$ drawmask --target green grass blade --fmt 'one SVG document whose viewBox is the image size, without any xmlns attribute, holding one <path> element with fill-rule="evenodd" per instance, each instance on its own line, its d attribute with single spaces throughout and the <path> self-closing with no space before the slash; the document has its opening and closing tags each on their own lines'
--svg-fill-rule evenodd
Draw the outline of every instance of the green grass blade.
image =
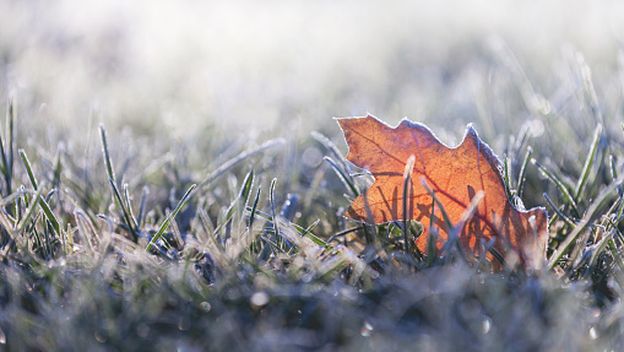
<svg viewBox="0 0 624 352">
<path fill-rule="evenodd" d="M 610 174 L 612 181 L 614 181 L 618 179 L 618 175 L 616 161 L 616 160 L 613 154 L 609 155 L 609 168 Z M 620 196 L 624 196 L 624 185 L 620 184 L 617 188 L 620 195 Z"/>
<path fill-rule="evenodd" d="M 198 187 L 194 183 L 185 193 L 177 204 L 173 211 L 167 216 L 160 226 L 158 230 L 154 235 L 146 247 L 146 251 L 149 251 L 159 239 L 163 236 L 165 232 L 169 227 L 172 221 L 186 204 L 190 198 L 191 194 Z"/>
<path fill-rule="evenodd" d="M 9 106 L 9 117 L 7 120 L 7 128 L 8 134 L 7 138 L 8 150 L 7 159 L 9 167 L 8 166 L 9 170 L 13 171 L 14 161 L 15 135 L 14 123 L 16 116 L 16 108 L 15 103 L 13 100 Z"/>
<path fill-rule="evenodd" d="M 576 225 L 572 219 L 571 219 L 565 214 L 555 205 L 553 201 L 547 193 L 543 193 L 543 196 L 547 203 L 557 216 L 562 219 L 568 224 L 574 227 Z"/>
<path fill-rule="evenodd" d="M 596 154 L 599 146 L 602 133 L 602 125 L 598 124 L 594 132 L 593 138 L 590 149 L 589 153 L 583 167 L 579 178 L 575 188 L 573 196 L 576 202 L 578 202 L 581 200 L 582 194 L 583 189 L 586 184 L 588 177 L 595 159 Z"/>
<path fill-rule="evenodd" d="M 35 191 L 39 189 L 39 184 L 33 172 L 31 163 L 30 162 L 24 150 L 20 149 L 18 152 L 21 158 L 27 173 L 29 179 Z"/>
<path fill-rule="evenodd" d="M 257 147 L 253 148 L 247 150 L 242 152 L 233 158 L 221 164 L 218 168 L 213 171 L 201 181 L 198 185 L 198 189 L 202 188 L 210 184 L 216 180 L 221 176 L 238 164 L 246 159 L 262 152 L 267 149 L 286 144 L 284 140 L 280 138 L 276 139 L 270 140 Z"/>
<path fill-rule="evenodd" d="M 14 99 L 10 99 L 7 109 L 6 116 L 6 120 L 7 126 L 11 126 L 11 128 L 6 127 L 5 134 L 6 132 L 5 138 L 0 137 L 0 155 L 2 162 L 2 171 L 6 184 L 7 196 L 12 193 L 12 186 L 13 164 L 12 158 L 13 156 L 13 146 L 14 142 L 13 133 L 13 121 L 15 117 Z"/>
<path fill-rule="evenodd" d="M 409 222 L 411 219 L 411 213 L 408 217 L 408 204 L 411 197 L 411 188 L 412 182 L 411 182 L 414 164 L 415 162 L 415 156 L 411 155 L 408 159 L 406 163 L 403 178 L 403 197 L 402 201 L 403 221 L 403 225 L 404 249 L 406 253 L 410 253 L 409 238 Z"/>
<path fill-rule="evenodd" d="M 149 189 L 145 186 L 142 191 L 140 200 L 139 205 L 139 212 L 137 218 L 137 223 L 139 227 L 140 228 L 144 227 L 143 226 L 144 221 L 146 212 L 147 198 L 149 194 Z"/>
<path fill-rule="evenodd" d="M 562 195 L 564 200 L 567 204 L 571 206 L 576 216 L 580 216 L 580 211 L 579 213 L 578 207 L 574 198 L 562 181 L 545 167 L 538 162 L 534 158 L 530 161 L 539 168 L 537 169 L 555 185 Z"/>
<path fill-rule="evenodd" d="M 137 241 L 139 233 L 138 226 L 138 222 L 132 212 L 128 192 L 124 192 L 126 195 L 126 202 L 117 185 L 116 177 L 112 161 L 109 150 L 106 131 L 103 125 L 99 125 L 99 129 L 102 148 L 102 152 L 110 185 L 115 199 L 120 208 L 126 225 L 129 229 L 134 241 Z"/>
<path fill-rule="evenodd" d="M 243 205 L 243 210 L 246 206 L 253 186 L 254 177 L 254 173 L 252 169 L 245 177 L 239 195 L 239 197 Z"/>
<path fill-rule="evenodd" d="M 322 159 L 327 162 L 345 186 L 351 192 L 352 196 L 358 196 L 360 192 L 358 190 L 351 178 L 345 173 L 331 157 L 326 156 Z"/>
<path fill-rule="evenodd" d="M 102 147 L 102 151 L 105 164 L 108 177 L 114 183 L 116 183 L 116 177 L 112 163 L 109 150 L 107 139 L 107 133 L 103 125 L 100 125 L 99 128 L 100 135 Z"/>
<path fill-rule="evenodd" d="M 36 200 L 38 200 L 41 195 L 42 190 L 40 189 L 38 190 L 37 190 L 33 199 L 28 206 L 25 212 L 16 226 L 16 232 L 19 233 L 23 230 L 26 223 L 32 218 L 38 203 Z"/>
<path fill-rule="evenodd" d="M 63 150 L 62 144 L 57 152 L 53 177 L 52 186 L 52 187 L 57 188 L 59 188 L 61 183 L 61 179 L 63 167 L 62 158 L 62 148 Z"/>
<path fill-rule="evenodd" d="M 313 131 L 311 134 L 312 137 L 330 152 L 341 165 L 343 169 L 347 170 L 347 165 L 343 155 L 335 144 L 329 138 L 317 131 Z"/>
<path fill-rule="evenodd" d="M 524 156 L 518 176 L 517 183 L 517 192 L 519 197 L 522 198 L 522 197 L 524 190 L 524 186 L 526 179 L 526 174 L 527 166 L 531 158 L 532 153 L 533 151 L 531 147 L 529 146 Z"/>
<path fill-rule="evenodd" d="M 273 178 L 270 184 L 269 191 L 269 200 L 271 208 L 271 210 L 272 222 L 275 234 L 279 240 L 279 227 L 277 219 L 277 214 L 275 200 L 275 190 L 276 186 L 277 178 Z"/>
<path fill-rule="evenodd" d="M 6 144 L 0 143 L 3 165 L 4 165 L 4 173 L 7 190 L 7 195 L 12 193 L 12 189 L 14 149 L 15 140 L 14 135 L 14 122 L 16 114 L 15 101 L 11 99 L 8 106 L 6 124 L 6 134 L 5 138 Z"/>
<path fill-rule="evenodd" d="M 254 200 L 251 207 L 249 216 L 248 225 L 247 225 L 249 229 L 251 229 L 253 225 L 255 218 L 257 210 L 257 208 L 261 193 L 261 187 L 258 187 Z"/>
<path fill-rule="evenodd" d="M 314 221 L 314 222 L 304 229 L 299 225 L 293 223 L 294 227 L 298 230 L 300 231 L 301 235 L 310 238 L 315 244 L 320 246 L 327 247 L 328 243 L 324 241 L 324 240 L 313 233 L 312 232 L 313 229 L 320 223 L 320 219 L 318 219 Z"/>
<path fill-rule="evenodd" d="M 423 178 L 422 183 L 424 187 L 438 207 L 449 232 L 453 229 L 454 225 L 451 220 L 443 206 L 443 205 L 436 195 L 435 196 L 435 191 L 432 190 L 428 185 L 424 179 Z M 434 210 L 432 206 L 432 208 L 432 215 L 433 217 L 433 212 Z"/>
<path fill-rule="evenodd" d="M 139 230 L 138 222 L 133 210 L 131 202 L 131 199 L 127 183 L 124 183 L 123 188 L 125 204 L 125 206 L 128 212 L 128 216 L 132 222 L 135 231 Z"/>
<path fill-rule="evenodd" d="M 511 173 L 511 160 L 508 155 L 505 155 L 503 159 L 503 176 L 506 192 L 509 197 L 513 196 L 515 192 L 513 187 Z"/>
<path fill-rule="evenodd" d="M 43 211 L 46 218 L 52 226 L 55 232 L 58 236 L 62 236 L 60 224 L 45 198 L 40 195 L 38 197 L 38 201 Z M 39 191 L 39 184 L 33 172 L 31 164 L 24 150 L 21 149 L 18 151 L 28 175 L 30 181 L 35 191 Z"/>
<path fill-rule="evenodd" d="M 598 211 L 602 206 L 604 202 L 608 199 L 616 188 L 616 186 L 621 180 L 620 178 L 618 181 L 613 183 L 602 191 L 590 205 L 583 218 L 566 237 L 564 241 L 558 246 L 549 260 L 548 268 L 552 269 L 562 260 L 563 256 L 571 250 L 575 242 L 583 232 L 591 225 L 595 218 L 599 216 Z"/>
<path fill-rule="evenodd" d="M 47 202 L 44 197 L 40 196 L 39 197 L 39 203 L 43 211 L 46 218 L 51 224 L 54 230 L 58 236 L 62 236 L 60 224 L 58 220 Z"/>
<path fill-rule="evenodd" d="M 116 184 L 113 180 L 109 178 L 109 183 L 112 189 L 115 199 L 121 210 L 122 215 L 124 219 L 124 222 L 128 227 L 132 235 L 134 240 L 136 241 L 138 237 L 138 231 L 134 228 L 134 224 L 130 214 L 126 207 L 123 199 L 121 193 Z"/>
</svg>

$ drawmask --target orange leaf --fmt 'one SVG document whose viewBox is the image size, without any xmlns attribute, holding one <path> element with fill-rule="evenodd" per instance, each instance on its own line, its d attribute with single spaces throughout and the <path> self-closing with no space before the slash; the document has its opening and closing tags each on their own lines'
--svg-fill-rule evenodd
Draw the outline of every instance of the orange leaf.
<svg viewBox="0 0 624 352">
<path fill-rule="evenodd" d="M 425 231 L 415 242 L 420 251 L 425 251 L 431 230 L 435 229 L 442 240 L 436 243 L 439 249 L 448 238 L 452 229 L 447 226 L 440 207 L 444 209 L 458 236 L 463 248 L 478 257 L 483 244 L 494 238 L 494 249 L 508 259 L 514 257 L 527 267 L 538 268 L 544 260 L 546 243 L 548 236 L 546 211 L 542 207 L 529 210 L 517 209 L 508 199 L 501 174 L 501 164 L 488 145 L 483 142 L 472 127 L 468 126 L 464 139 L 457 147 L 451 148 L 445 145 L 424 125 L 405 119 L 394 129 L 371 115 L 365 117 L 337 118 L 349 148 L 347 159 L 357 166 L 369 170 L 376 180 L 364 195 L 357 197 L 352 203 L 347 215 L 355 219 L 364 221 L 371 217 L 376 224 L 404 220 L 403 207 L 407 209 L 404 219 L 420 221 Z M 406 164 L 411 156 L 414 165 L 405 204 L 403 199 Z M 473 201 L 478 202 L 469 213 Z M 433 194 L 439 203 L 434 205 Z M 491 261 L 493 256 L 486 255 Z M 433 220 L 431 228 L 428 223 Z"/>
</svg>

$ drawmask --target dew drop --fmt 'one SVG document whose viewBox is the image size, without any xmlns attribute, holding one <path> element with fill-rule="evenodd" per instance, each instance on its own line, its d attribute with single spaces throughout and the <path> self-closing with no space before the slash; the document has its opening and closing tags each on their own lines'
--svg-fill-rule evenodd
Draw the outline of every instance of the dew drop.
<svg viewBox="0 0 624 352">
<path fill-rule="evenodd" d="M 594 326 L 589 329 L 589 335 L 592 340 L 596 340 L 598 338 L 598 334 Z"/>
<path fill-rule="evenodd" d="M 365 337 L 369 337 L 372 333 L 374 329 L 372 325 L 367 321 L 365 321 L 362 327 L 360 332 L 361 336 Z"/>
<path fill-rule="evenodd" d="M 201 302 L 200 305 L 201 309 L 207 312 L 211 311 L 211 304 L 209 302 L 203 301 L 205 302 Z"/>
<path fill-rule="evenodd" d="M 491 328 L 491 323 L 489 319 L 485 319 L 482 323 L 482 328 L 483 334 L 488 334 Z"/>
<path fill-rule="evenodd" d="M 94 335 L 95 338 L 97 342 L 101 343 L 105 343 L 107 338 L 98 332 L 97 331 Z"/>
<path fill-rule="evenodd" d="M 255 306 L 256 307 L 261 307 L 265 305 L 269 302 L 269 298 L 267 294 L 264 292 L 256 292 L 251 296 L 250 301 L 251 305 Z"/>
</svg>

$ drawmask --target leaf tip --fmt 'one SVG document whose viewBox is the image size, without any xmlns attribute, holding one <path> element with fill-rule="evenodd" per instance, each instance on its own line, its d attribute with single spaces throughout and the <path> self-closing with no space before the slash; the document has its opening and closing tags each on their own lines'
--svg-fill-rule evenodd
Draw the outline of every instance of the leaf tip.
<svg viewBox="0 0 624 352">
<path fill-rule="evenodd" d="M 462 144 L 468 140 L 470 141 L 481 142 L 481 140 L 473 124 L 474 123 L 468 123 L 466 127 L 466 130 L 464 135 L 464 139 L 462 143 Z"/>
</svg>

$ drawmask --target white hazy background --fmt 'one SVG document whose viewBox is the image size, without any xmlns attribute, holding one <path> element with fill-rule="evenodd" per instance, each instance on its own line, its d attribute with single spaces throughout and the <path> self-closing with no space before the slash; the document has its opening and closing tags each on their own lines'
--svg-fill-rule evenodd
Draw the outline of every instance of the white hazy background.
<svg viewBox="0 0 624 352">
<path fill-rule="evenodd" d="M 283 135 L 293 133 L 308 133 L 312 129 L 335 129 L 331 116 L 361 115 L 369 112 L 393 122 L 404 116 L 434 124 L 457 120 L 460 131 L 466 121 L 478 120 L 480 100 L 496 100 L 501 91 L 517 89 L 518 76 L 532 84 L 535 90 L 548 97 L 556 96 L 576 54 L 581 52 L 596 81 L 610 81 L 599 89 L 622 89 L 611 80 L 624 39 L 624 3 L 620 1 L 446 1 L 436 2 L 414 1 L 180 1 L 150 0 L 128 1 L 24 1 L 0 0 L 0 97 L 3 107 L 10 96 L 19 102 L 21 125 L 84 132 L 102 121 L 109 126 L 127 126 L 138 133 L 163 132 L 179 137 L 191 136 L 208 127 L 238 133 Z M 499 114 L 518 113 L 515 105 L 502 99 Z"/>
</svg>

